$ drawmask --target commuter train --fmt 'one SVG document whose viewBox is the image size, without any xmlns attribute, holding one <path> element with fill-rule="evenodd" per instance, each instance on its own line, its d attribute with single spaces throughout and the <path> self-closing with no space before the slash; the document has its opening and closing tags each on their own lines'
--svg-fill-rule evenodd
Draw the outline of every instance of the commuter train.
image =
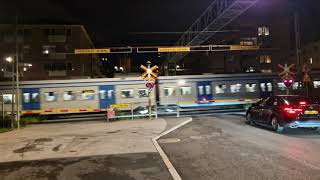
<svg viewBox="0 0 320 180">
<path fill-rule="evenodd" d="M 111 106 L 125 104 L 130 106 L 123 106 L 124 109 L 129 109 L 147 105 L 148 99 L 148 91 L 144 82 L 140 77 L 135 78 L 111 78 L 89 79 L 54 80 L 32 81 L 24 81 L 20 82 L 20 109 L 23 114 L 58 114 L 95 112 L 102 112 Z M 195 104 L 203 101 L 230 100 L 256 99 L 273 94 L 280 94 L 285 92 L 285 86 L 276 74 L 254 74 L 222 74 L 175 76 L 163 76 L 158 78 L 157 83 L 152 94 L 152 100 L 153 104 L 164 105 L 185 103 L 183 104 Z M 11 104 L 12 100 L 11 89 L 12 91 L 11 82 L 2 82 L 0 85 L 0 90 L 3 94 L 5 111 L 11 111 Z"/>
</svg>

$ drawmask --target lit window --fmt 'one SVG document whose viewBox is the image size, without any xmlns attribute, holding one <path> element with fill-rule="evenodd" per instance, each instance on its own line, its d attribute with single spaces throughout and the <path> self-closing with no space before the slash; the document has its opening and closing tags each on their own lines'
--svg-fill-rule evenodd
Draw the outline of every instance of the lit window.
<svg viewBox="0 0 320 180">
<path fill-rule="evenodd" d="M 272 83 L 267 83 L 267 90 L 268 92 L 272 92 Z"/>
<path fill-rule="evenodd" d="M 131 89 L 127 89 L 129 90 L 122 90 L 121 92 L 121 96 L 124 98 L 133 98 L 133 90 Z"/>
<path fill-rule="evenodd" d="M 293 82 L 292 88 L 295 90 L 297 90 L 299 85 L 298 81 L 297 83 L 296 81 L 294 84 Z"/>
<path fill-rule="evenodd" d="M 232 84 L 234 85 L 230 85 L 230 92 L 233 93 L 237 93 L 241 92 L 241 89 L 242 85 L 240 84 Z"/>
<path fill-rule="evenodd" d="M 181 94 L 182 96 L 187 95 L 191 95 L 192 93 L 192 88 L 190 87 L 181 87 L 180 90 L 181 90 Z"/>
<path fill-rule="evenodd" d="M 23 103 L 30 103 L 31 101 L 30 97 L 30 93 L 23 93 Z"/>
<path fill-rule="evenodd" d="M 313 84 L 314 84 L 314 88 L 320 88 L 320 81 L 314 81 Z"/>
<path fill-rule="evenodd" d="M 264 83 L 260 83 L 260 86 L 261 92 L 265 92 L 266 90 L 266 84 Z"/>
<path fill-rule="evenodd" d="M 311 58 L 309 60 L 311 65 L 312 63 L 313 65 L 313 58 Z"/>
<path fill-rule="evenodd" d="M 33 103 L 35 102 L 39 102 L 39 93 L 32 93 L 32 99 L 31 99 Z"/>
<path fill-rule="evenodd" d="M 204 93 L 204 87 L 202 86 L 198 86 L 198 89 L 199 95 L 203 95 Z"/>
<path fill-rule="evenodd" d="M 272 70 L 270 69 L 261 69 L 261 72 L 264 73 L 272 73 Z"/>
<path fill-rule="evenodd" d="M 284 83 L 277 83 L 278 89 L 282 91 L 285 91 L 286 89 L 286 87 Z"/>
<path fill-rule="evenodd" d="M 108 99 L 112 99 L 113 98 L 114 90 L 108 90 Z"/>
<path fill-rule="evenodd" d="M 93 90 L 86 90 L 82 91 L 82 99 L 85 100 L 93 100 L 95 95 L 95 91 Z"/>
<path fill-rule="evenodd" d="M 71 91 L 65 91 L 63 95 L 64 101 L 70 101 L 75 100 L 75 96 L 73 92 Z"/>
<path fill-rule="evenodd" d="M 50 102 L 56 101 L 56 96 L 54 92 L 48 92 L 44 93 L 45 97 L 45 101 Z"/>
<path fill-rule="evenodd" d="M 269 28 L 264 26 L 263 27 L 259 27 L 258 30 L 258 35 L 261 36 L 269 36 L 270 34 Z"/>
<path fill-rule="evenodd" d="M 206 95 L 210 95 L 211 93 L 211 85 L 206 85 L 205 87 L 206 91 Z"/>
<path fill-rule="evenodd" d="M 140 99 L 142 97 L 148 97 L 148 90 L 146 89 L 139 89 L 139 95 Z"/>
<path fill-rule="evenodd" d="M 215 88 L 215 92 L 216 94 L 220 94 L 225 93 L 225 92 L 227 88 L 227 86 L 225 85 L 216 85 Z"/>
<path fill-rule="evenodd" d="M 173 88 L 167 88 L 169 87 L 165 88 L 164 89 L 164 96 L 168 97 L 169 96 L 173 96 L 173 91 L 174 93 Z"/>
<path fill-rule="evenodd" d="M 260 61 L 261 65 L 262 63 L 271 64 L 272 63 L 272 59 L 270 55 L 263 55 L 261 56 L 260 57 Z"/>
<path fill-rule="evenodd" d="M 100 90 L 99 93 L 100 99 L 102 100 L 106 99 L 106 90 Z"/>
<path fill-rule="evenodd" d="M 246 92 L 256 92 L 257 90 L 257 86 L 256 88 L 257 84 L 247 84 L 245 85 L 246 89 Z"/>
<path fill-rule="evenodd" d="M 4 104 L 11 104 L 13 99 L 13 95 L 11 94 L 3 94 L 3 98 Z"/>
</svg>

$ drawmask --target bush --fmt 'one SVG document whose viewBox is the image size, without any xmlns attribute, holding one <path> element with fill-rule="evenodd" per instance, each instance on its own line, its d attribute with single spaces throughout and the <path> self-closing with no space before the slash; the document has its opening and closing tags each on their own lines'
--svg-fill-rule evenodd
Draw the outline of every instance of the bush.
<svg viewBox="0 0 320 180">
<path fill-rule="evenodd" d="M 36 124 L 41 122 L 42 120 L 40 116 L 22 116 L 20 120 L 20 125 L 22 126 L 26 126 L 28 124 Z"/>
</svg>

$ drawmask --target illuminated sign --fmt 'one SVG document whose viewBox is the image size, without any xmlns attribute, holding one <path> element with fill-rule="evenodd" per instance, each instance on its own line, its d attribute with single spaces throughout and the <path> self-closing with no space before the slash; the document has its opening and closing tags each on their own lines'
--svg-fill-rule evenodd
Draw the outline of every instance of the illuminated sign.
<svg viewBox="0 0 320 180">
<path fill-rule="evenodd" d="M 110 49 L 75 49 L 74 53 L 77 54 L 97 54 L 110 53 Z"/>
<path fill-rule="evenodd" d="M 231 45 L 230 48 L 231 51 L 235 51 L 246 50 L 257 50 L 261 47 L 257 46 L 251 46 L 237 45 Z"/>
<path fill-rule="evenodd" d="M 190 52 L 190 47 L 159 47 L 158 50 L 158 52 Z"/>
</svg>

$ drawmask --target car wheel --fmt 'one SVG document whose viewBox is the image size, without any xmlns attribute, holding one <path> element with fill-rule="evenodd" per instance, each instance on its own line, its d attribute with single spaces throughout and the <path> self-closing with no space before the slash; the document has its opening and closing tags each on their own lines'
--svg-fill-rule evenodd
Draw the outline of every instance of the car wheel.
<svg viewBox="0 0 320 180">
<path fill-rule="evenodd" d="M 280 126 L 280 125 L 276 117 L 273 117 L 271 121 L 271 125 L 273 130 L 278 133 L 283 133 L 284 131 L 284 127 Z"/>
<path fill-rule="evenodd" d="M 246 123 L 253 125 L 254 123 L 254 121 L 253 121 L 251 113 L 248 113 L 246 117 Z"/>
</svg>

